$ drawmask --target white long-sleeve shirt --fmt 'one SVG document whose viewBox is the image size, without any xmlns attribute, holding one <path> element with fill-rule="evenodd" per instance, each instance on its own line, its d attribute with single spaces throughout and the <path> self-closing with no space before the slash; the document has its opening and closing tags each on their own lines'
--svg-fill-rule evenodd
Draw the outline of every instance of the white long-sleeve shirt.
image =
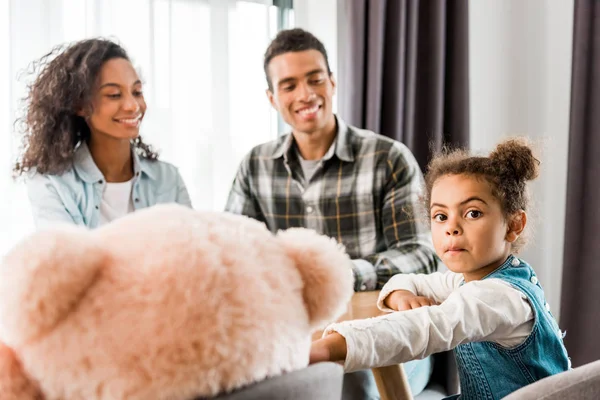
<svg viewBox="0 0 600 400">
<path fill-rule="evenodd" d="M 463 276 L 449 271 L 430 274 L 400 274 L 393 276 L 382 289 L 378 301 L 378 308 L 391 313 L 379 317 L 362 320 L 348 321 L 329 325 L 323 335 L 336 331 L 346 339 L 347 347 L 347 355 L 344 366 L 347 372 L 375 367 L 401 363 L 415 359 L 420 359 L 434 353 L 450 350 L 461 344 L 469 342 L 492 341 L 509 348 L 521 344 L 533 330 L 534 312 L 525 295 L 506 282 L 493 278 L 461 284 Z M 404 311 L 396 312 L 384 306 L 383 301 L 393 290 L 408 290 L 416 295 L 429 297 L 442 304 Z"/>
</svg>

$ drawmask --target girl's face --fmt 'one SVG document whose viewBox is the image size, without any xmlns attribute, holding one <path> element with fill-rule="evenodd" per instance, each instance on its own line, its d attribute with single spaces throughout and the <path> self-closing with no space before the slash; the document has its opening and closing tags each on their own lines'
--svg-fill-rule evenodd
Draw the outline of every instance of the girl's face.
<svg viewBox="0 0 600 400">
<path fill-rule="evenodd" d="M 490 185 L 483 179 L 468 175 L 444 175 L 437 179 L 432 188 L 430 210 L 432 235 L 436 253 L 450 270 L 457 273 L 462 273 L 466 281 L 481 279 L 501 265 L 510 254 L 511 244 L 518 236 L 524 226 L 524 217 L 522 226 L 517 232 L 510 227 L 502 211 L 500 202 L 493 196 Z"/>
<path fill-rule="evenodd" d="M 142 92 L 142 84 L 134 68 L 128 60 L 121 58 L 115 58 L 104 63 L 98 75 L 97 84 L 92 97 L 92 108 L 82 112 L 90 129 L 92 136 L 102 135 L 106 138 L 123 139 L 131 140 L 139 136 L 139 128 L 146 110 L 146 104 Z"/>
</svg>

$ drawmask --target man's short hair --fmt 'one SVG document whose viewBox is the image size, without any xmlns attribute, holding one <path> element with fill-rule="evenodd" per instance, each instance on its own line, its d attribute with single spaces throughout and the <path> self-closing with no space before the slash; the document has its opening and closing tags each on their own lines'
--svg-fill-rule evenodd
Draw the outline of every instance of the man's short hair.
<svg viewBox="0 0 600 400">
<path fill-rule="evenodd" d="M 270 61 L 275 57 L 282 54 L 290 52 L 297 52 L 309 50 L 317 50 L 322 54 L 325 60 L 328 74 L 331 75 L 331 70 L 329 64 L 326 50 L 322 42 L 309 32 L 299 28 L 284 30 L 280 31 L 270 44 L 267 49 L 264 56 L 264 70 L 269 90 L 273 90 L 268 68 Z"/>
</svg>

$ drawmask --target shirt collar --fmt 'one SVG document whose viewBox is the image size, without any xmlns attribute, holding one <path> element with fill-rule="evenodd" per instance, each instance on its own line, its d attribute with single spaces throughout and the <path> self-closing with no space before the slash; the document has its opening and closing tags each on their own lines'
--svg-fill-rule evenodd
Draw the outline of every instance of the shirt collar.
<svg viewBox="0 0 600 400">
<path fill-rule="evenodd" d="M 81 178 L 83 180 L 89 183 L 97 182 L 104 179 L 104 176 L 95 163 L 89 150 L 87 143 L 83 140 L 76 149 L 73 161 L 74 168 L 76 172 Z M 132 147 L 133 166 L 134 176 L 138 176 L 143 173 L 153 180 L 154 176 L 147 163 L 143 162 L 142 161 L 136 151 Z"/>
<path fill-rule="evenodd" d="M 352 146 L 348 125 L 339 117 L 335 115 L 336 121 L 336 127 L 337 131 L 336 138 L 330 148 L 322 159 L 326 160 L 330 159 L 334 154 L 341 160 L 349 162 L 354 162 L 354 152 Z M 294 138 L 292 133 L 286 135 L 276 147 L 271 157 L 273 159 L 277 159 L 283 157 L 287 161 L 293 150 Z"/>
<path fill-rule="evenodd" d="M 349 162 L 353 162 L 355 158 L 353 144 L 351 138 L 351 132 L 347 124 L 340 118 L 336 116 L 337 124 L 337 139 L 335 142 L 335 154 L 340 160 Z"/>
</svg>

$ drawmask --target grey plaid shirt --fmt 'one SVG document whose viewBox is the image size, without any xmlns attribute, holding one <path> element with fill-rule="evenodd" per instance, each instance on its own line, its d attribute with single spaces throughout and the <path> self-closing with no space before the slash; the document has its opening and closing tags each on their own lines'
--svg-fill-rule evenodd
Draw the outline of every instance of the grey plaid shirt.
<svg viewBox="0 0 600 400">
<path fill-rule="evenodd" d="M 275 140 L 255 147 L 243 160 L 233 184 L 226 207 L 227 211 L 248 216 L 261 221 L 273 232 L 294 227 L 305 227 L 334 238 L 344 245 L 353 262 L 356 291 L 380 289 L 395 273 L 430 273 L 437 269 L 438 260 L 432 247 L 429 228 L 423 219 L 419 197 L 423 182 L 422 172 L 409 149 L 401 143 L 369 131 L 348 126 L 337 117 L 338 134 L 335 141 L 317 167 L 309 181 L 305 182 L 292 133 Z"/>
</svg>

